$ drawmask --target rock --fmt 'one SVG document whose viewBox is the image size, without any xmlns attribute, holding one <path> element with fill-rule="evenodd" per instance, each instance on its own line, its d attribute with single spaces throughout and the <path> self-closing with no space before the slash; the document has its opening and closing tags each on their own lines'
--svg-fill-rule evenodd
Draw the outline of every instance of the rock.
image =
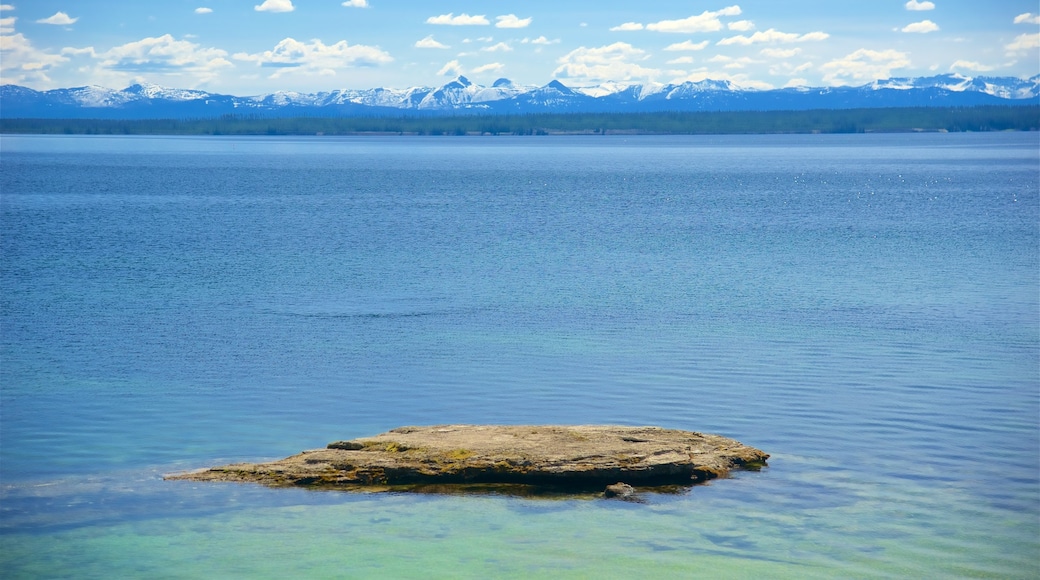
<svg viewBox="0 0 1040 580">
<path fill-rule="evenodd" d="M 622 482 L 619 482 L 605 487 L 604 496 L 608 498 L 628 498 L 634 495 L 636 491 L 632 486 Z"/>
<path fill-rule="evenodd" d="M 332 449 L 355 450 L 359 450 L 364 449 L 364 444 L 356 441 L 339 441 L 328 444 L 327 448 Z"/>
<path fill-rule="evenodd" d="M 347 489 L 388 489 L 395 486 L 443 488 L 442 484 L 479 486 L 486 489 L 490 485 L 537 486 L 574 491 L 603 490 L 605 485 L 621 481 L 641 486 L 691 485 L 727 475 L 734 468 L 758 469 L 770 455 L 722 436 L 655 427 L 442 425 L 425 427 L 401 427 L 376 436 L 330 443 L 325 449 L 311 450 L 273 462 L 233 464 L 165 477 L 176 480 L 254 482 L 274 486 L 300 485 Z"/>
</svg>

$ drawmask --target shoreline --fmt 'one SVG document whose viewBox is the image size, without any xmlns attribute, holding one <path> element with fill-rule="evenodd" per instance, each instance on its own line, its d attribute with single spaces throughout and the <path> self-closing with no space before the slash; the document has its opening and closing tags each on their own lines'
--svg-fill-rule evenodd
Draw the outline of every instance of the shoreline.
<svg viewBox="0 0 1040 580">
<path fill-rule="evenodd" d="M 1040 130 L 1040 105 L 1016 105 L 1012 106 L 884 108 L 757 111 L 622 113 L 578 113 L 566 114 L 362 117 L 280 117 L 244 116 L 180 119 L 72 119 L 18 118 L 0 119 L 0 134 L 203 135 L 232 135 L 397 136 L 475 136 L 660 135 L 743 135 L 1034 131 Z"/>
</svg>

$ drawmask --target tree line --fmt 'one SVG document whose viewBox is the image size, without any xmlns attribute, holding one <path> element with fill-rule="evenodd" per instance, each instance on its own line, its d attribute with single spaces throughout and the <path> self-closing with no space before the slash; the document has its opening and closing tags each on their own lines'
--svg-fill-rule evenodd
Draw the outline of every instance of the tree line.
<svg viewBox="0 0 1040 580">
<path fill-rule="evenodd" d="M 372 134 L 427 135 L 540 135 L 563 134 L 753 134 L 942 131 L 956 132 L 975 131 L 1040 131 L 1040 105 L 1008 106 L 877 108 L 788 111 L 601 113 L 432 116 L 284 117 L 267 117 L 257 114 L 188 119 L 0 119 L 0 132 L 34 134 L 218 135 L 349 135 Z"/>
</svg>

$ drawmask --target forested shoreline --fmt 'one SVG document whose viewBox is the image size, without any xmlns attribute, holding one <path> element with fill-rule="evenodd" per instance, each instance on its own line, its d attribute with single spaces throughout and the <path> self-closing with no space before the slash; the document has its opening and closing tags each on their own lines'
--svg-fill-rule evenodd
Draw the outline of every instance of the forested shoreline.
<svg viewBox="0 0 1040 580">
<path fill-rule="evenodd" d="M 375 134 L 403 135 L 522 135 L 591 134 L 773 134 L 899 132 L 1031 131 L 1040 130 L 1040 105 L 1010 106 L 833 109 L 796 111 L 671 112 L 637 113 L 594 113 L 505 115 L 325 117 L 267 117 L 260 115 L 227 115 L 216 118 L 178 119 L 0 119 L 0 133 L 17 134 L 190 135 L 352 135 Z"/>
</svg>

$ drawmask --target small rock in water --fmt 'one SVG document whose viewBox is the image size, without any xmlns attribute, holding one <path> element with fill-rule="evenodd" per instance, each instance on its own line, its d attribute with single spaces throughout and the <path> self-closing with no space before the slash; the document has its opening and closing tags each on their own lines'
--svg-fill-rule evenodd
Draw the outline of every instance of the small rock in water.
<svg viewBox="0 0 1040 580">
<path fill-rule="evenodd" d="M 622 482 L 619 482 L 605 487 L 604 496 L 608 498 L 628 498 L 634 495 L 636 490 L 632 486 Z"/>
</svg>

